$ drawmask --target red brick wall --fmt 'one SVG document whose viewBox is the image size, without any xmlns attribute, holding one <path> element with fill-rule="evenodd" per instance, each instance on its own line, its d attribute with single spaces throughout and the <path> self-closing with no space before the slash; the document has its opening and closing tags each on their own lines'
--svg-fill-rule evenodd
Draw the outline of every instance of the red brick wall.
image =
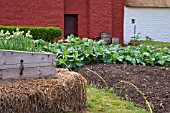
<svg viewBox="0 0 170 113">
<path fill-rule="evenodd" d="M 112 32 L 113 37 L 119 37 L 120 39 L 120 43 L 123 44 L 124 42 L 123 38 L 124 40 L 124 26 L 123 28 L 124 24 L 124 0 L 112 0 L 112 5 L 113 3 L 112 7 L 113 5 L 112 9 L 113 13 L 112 11 L 113 15 L 113 24 L 112 29 L 113 27 Z"/>
<path fill-rule="evenodd" d="M 88 32 L 88 18 L 87 14 L 88 16 L 87 12 L 88 14 L 87 10 L 88 6 L 87 4 L 87 0 L 76 0 L 76 3 L 75 0 L 65 0 L 64 5 L 65 5 L 64 12 L 66 14 L 78 14 L 78 36 L 81 37 L 89 37 Z"/>
<path fill-rule="evenodd" d="M 90 37 L 98 36 L 102 33 L 100 32 L 108 32 L 112 33 L 112 3 L 111 1 L 113 0 L 89 0 L 90 2 L 90 8 L 89 6 L 90 12 Z"/>
<path fill-rule="evenodd" d="M 28 26 L 56 26 L 62 28 L 64 33 L 64 14 L 78 14 L 78 36 L 81 37 L 85 37 L 94 38 L 94 36 L 98 36 L 102 32 L 110 32 L 112 35 L 112 37 L 119 37 L 121 38 L 120 42 L 123 43 L 123 25 L 124 19 L 123 21 L 124 15 L 124 0 L 75 0 L 62 0 L 14 0 L 5 0 L 1 0 L 0 7 L 0 25 L 7 25 Z"/>
<path fill-rule="evenodd" d="M 62 0 L 1 0 L 0 3 L 0 25 L 8 25 L 27 26 L 55 26 L 59 27 L 63 29 L 64 27 L 63 22 L 64 24 L 64 1 Z"/>
<path fill-rule="evenodd" d="M 75 0 L 65 0 L 65 14 L 78 14 L 78 36 L 83 37 L 95 38 L 94 37 L 94 36 L 98 36 L 102 33 L 100 32 L 110 32 L 112 35 L 112 37 L 119 37 L 120 39 L 120 43 L 123 43 L 123 36 L 124 10 L 124 0 L 76 0 L 76 3 Z"/>
</svg>

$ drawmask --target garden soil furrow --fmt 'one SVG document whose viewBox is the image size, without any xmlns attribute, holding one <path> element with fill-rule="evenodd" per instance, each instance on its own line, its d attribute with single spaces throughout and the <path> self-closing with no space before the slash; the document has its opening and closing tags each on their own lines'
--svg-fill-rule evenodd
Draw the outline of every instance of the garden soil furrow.
<svg viewBox="0 0 170 113">
<path fill-rule="evenodd" d="M 88 81 L 88 82 L 93 84 L 100 88 L 102 88 L 106 86 L 102 80 L 92 72 L 89 71 L 85 68 L 88 68 L 100 75 L 107 83 L 109 87 L 113 87 L 115 92 L 124 99 L 129 100 L 135 103 L 136 106 L 139 107 L 145 108 L 147 107 L 143 98 L 142 95 L 137 92 L 132 86 L 126 84 L 118 83 L 122 80 L 127 81 L 133 84 L 139 88 L 145 95 L 146 96 L 148 101 L 151 102 L 151 106 L 155 108 L 153 108 L 154 113 L 170 113 L 170 67 L 150 66 L 138 66 L 119 64 L 111 64 L 97 63 L 93 63 L 95 64 L 91 64 L 75 69 L 75 71 L 80 72 Z"/>
</svg>

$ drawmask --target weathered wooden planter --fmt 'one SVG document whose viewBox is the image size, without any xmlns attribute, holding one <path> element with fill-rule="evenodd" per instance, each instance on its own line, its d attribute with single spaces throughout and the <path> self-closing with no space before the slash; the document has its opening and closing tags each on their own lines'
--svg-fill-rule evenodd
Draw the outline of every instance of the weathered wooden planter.
<svg viewBox="0 0 170 113">
<path fill-rule="evenodd" d="M 39 77 L 44 76 L 55 75 L 55 74 L 56 56 L 52 54 L 48 53 L 41 53 L 27 52 L 8 50 L 0 50 L 0 79 L 18 79 L 22 78 Z"/>
</svg>

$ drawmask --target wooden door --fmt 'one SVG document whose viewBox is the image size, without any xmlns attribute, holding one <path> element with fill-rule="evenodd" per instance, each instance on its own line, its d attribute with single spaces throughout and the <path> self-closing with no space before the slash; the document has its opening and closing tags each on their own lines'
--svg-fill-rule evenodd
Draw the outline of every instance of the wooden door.
<svg viewBox="0 0 170 113">
<path fill-rule="evenodd" d="M 68 35 L 72 34 L 76 36 L 78 35 L 77 31 L 78 32 L 77 28 L 78 30 L 77 23 L 77 15 L 65 15 L 64 18 L 64 35 L 65 39 Z"/>
</svg>

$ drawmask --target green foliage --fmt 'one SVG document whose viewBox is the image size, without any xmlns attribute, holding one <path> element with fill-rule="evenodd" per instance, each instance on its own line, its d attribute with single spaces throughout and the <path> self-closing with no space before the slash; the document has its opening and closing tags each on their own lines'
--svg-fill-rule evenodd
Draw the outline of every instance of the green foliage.
<svg viewBox="0 0 170 113">
<path fill-rule="evenodd" d="M 43 39 L 38 40 L 34 40 L 32 39 L 32 35 L 30 35 L 30 31 L 28 31 L 24 36 L 24 31 L 19 31 L 19 29 L 17 29 L 15 33 L 14 31 L 13 34 L 11 34 L 7 31 L 8 32 L 3 32 L 5 31 L 1 30 L 0 35 L 0 49 L 11 50 L 26 51 L 34 52 L 38 52 L 42 51 L 45 45 L 45 41 L 41 40 Z"/>
<path fill-rule="evenodd" d="M 82 40 L 77 37 L 72 36 L 71 34 L 67 39 L 63 39 L 57 43 L 49 44 L 49 47 L 45 50 L 51 52 L 57 55 L 57 63 L 56 63 L 58 67 L 73 68 L 74 68 L 88 64 L 92 62 L 98 62 L 96 61 L 107 63 L 121 63 L 125 64 L 142 65 L 153 65 L 170 66 L 170 50 L 167 48 L 161 48 L 155 49 L 152 47 L 139 45 L 141 46 L 133 46 L 123 47 L 120 45 L 115 45 L 105 46 L 106 42 L 102 40 L 95 42 L 92 40 L 87 38 L 83 38 Z M 69 43 L 67 44 L 63 44 L 63 42 Z"/>
<path fill-rule="evenodd" d="M 18 28 L 22 31 L 24 31 L 24 35 L 27 31 L 31 31 L 31 34 L 35 40 L 40 39 L 42 39 L 46 41 L 51 42 L 55 40 L 55 38 L 59 37 L 60 35 L 61 37 L 62 32 L 60 28 L 52 27 L 27 27 L 21 26 L 23 27 L 19 26 L 0 26 L 0 31 L 3 30 L 4 32 L 8 31 L 12 34 L 13 31 L 16 31 L 16 28 Z"/>
<path fill-rule="evenodd" d="M 138 33 L 138 34 L 132 37 L 131 38 L 136 41 L 137 39 L 138 41 L 141 37 L 140 34 L 142 33 Z"/>
<path fill-rule="evenodd" d="M 153 39 L 151 37 L 147 36 L 145 37 L 146 41 L 153 41 Z"/>
<path fill-rule="evenodd" d="M 63 39 L 57 43 L 49 43 L 47 46 L 44 40 L 35 40 L 31 39 L 33 35 L 30 35 L 30 31 L 28 31 L 24 36 L 24 31 L 15 30 L 18 32 L 13 32 L 12 36 L 9 32 L 5 32 L 1 31 L 0 36 L 0 49 L 14 50 L 25 51 L 42 51 L 51 52 L 57 55 L 57 61 L 56 63 L 58 67 L 70 68 L 74 68 L 82 66 L 90 63 L 93 62 L 116 63 L 130 64 L 137 65 L 153 65 L 170 66 L 170 49 L 166 48 L 158 48 L 156 49 L 150 46 L 133 46 L 123 47 L 120 45 L 113 45 L 105 46 L 106 42 L 103 40 L 96 42 L 90 39 L 86 38 L 81 39 L 73 35 L 69 35 L 67 39 Z M 65 42 L 68 44 L 63 44 L 63 42 Z"/>
</svg>

